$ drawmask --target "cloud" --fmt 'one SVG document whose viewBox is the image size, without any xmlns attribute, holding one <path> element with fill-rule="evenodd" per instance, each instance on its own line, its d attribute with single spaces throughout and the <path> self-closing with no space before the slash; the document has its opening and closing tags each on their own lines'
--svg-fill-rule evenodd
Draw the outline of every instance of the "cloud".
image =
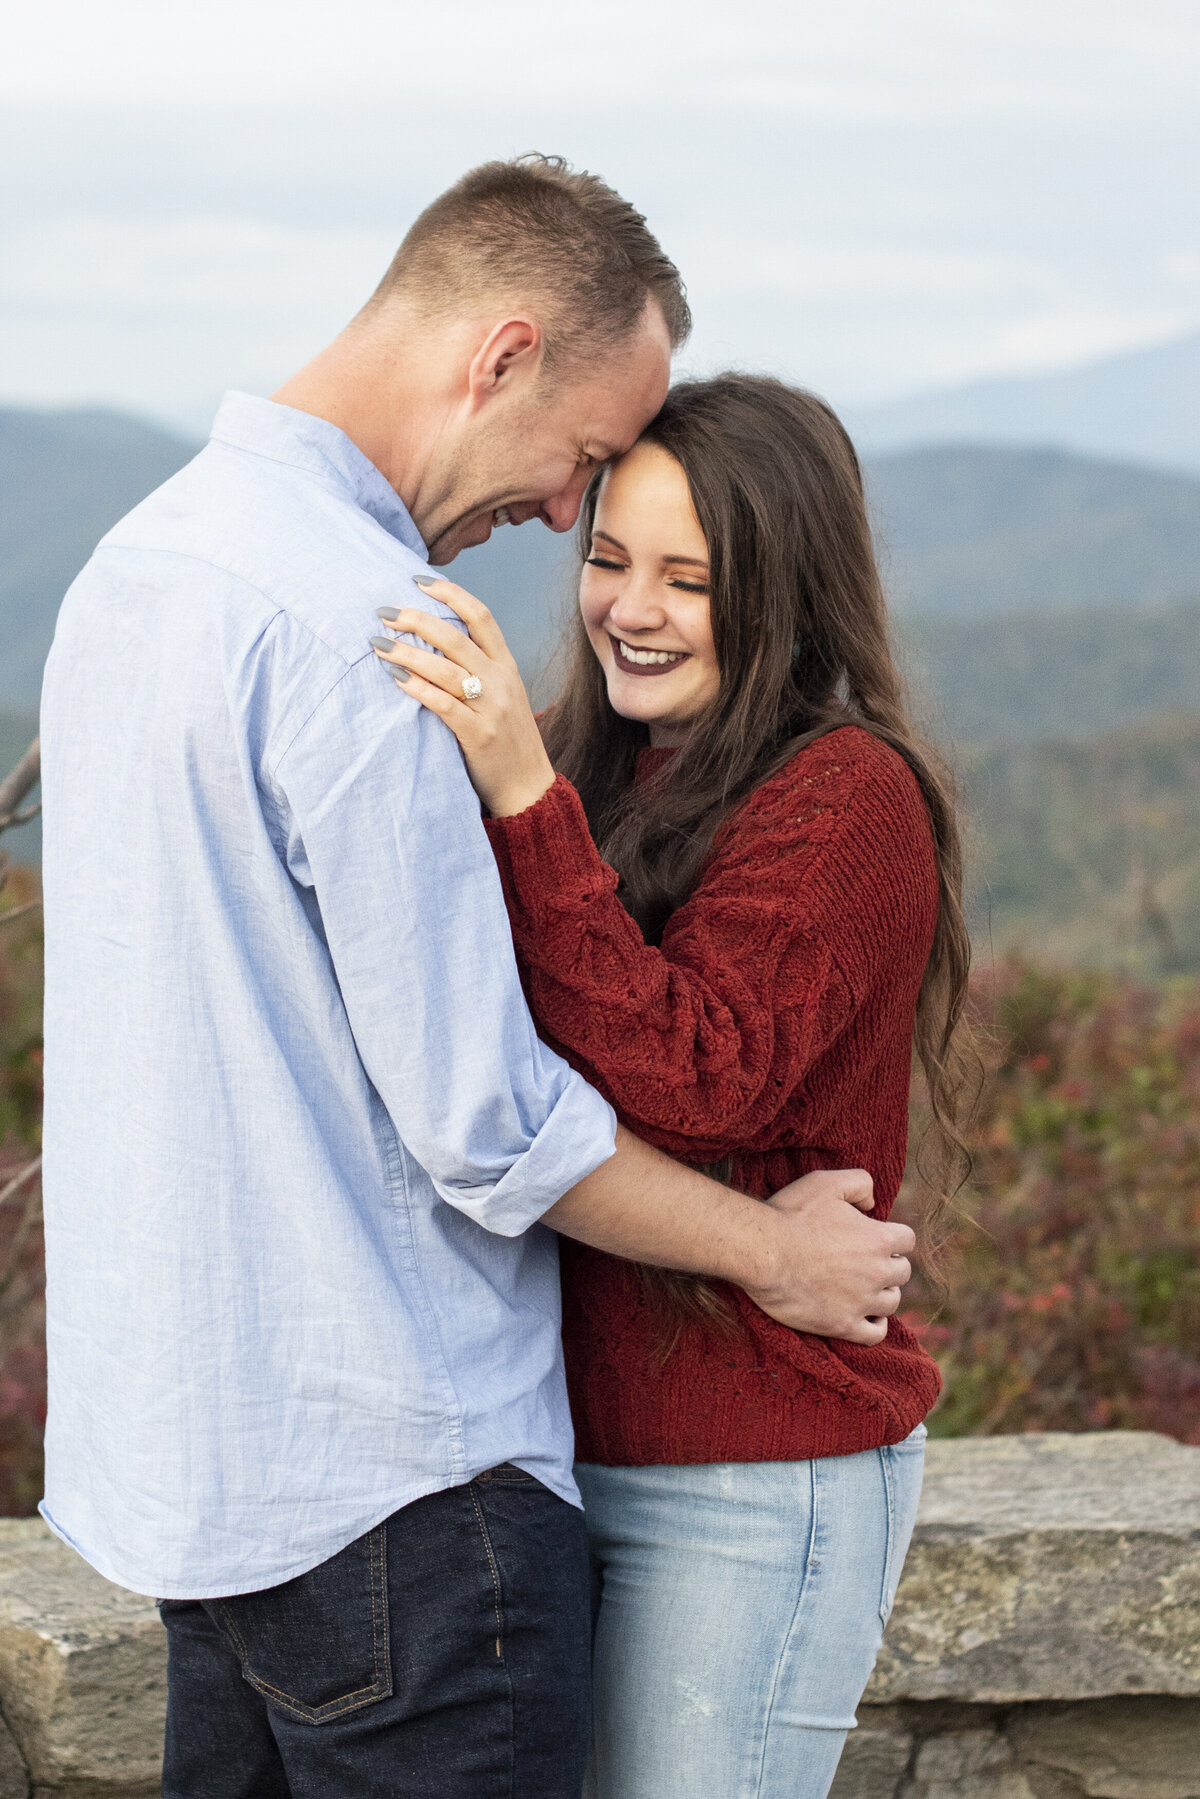
<svg viewBox="0 0 1200 1799">
<path fill-rule="evenodd" d="M 538 145 L 600 170 L 641 205 L 686 274 L 698 323 L 692 365 L 738 362 L 798 376 L 840 399 L 863 400 L 1120 348 L 1200 323 L 1195 220 L 1200 214 L 1200 123 L 1192 103 L 1200 42 L 1192 0 L 848 0 L 610 0 L 601 13 L 533 0 L 451 0 L 422 9 L 388 0 L 106 0 L 44 0 L 9 19 L 0 93 L 27 99 L 0 112 L 0 394 L 25 398 L 101 398 L 199 422 L 227 382 L 265 390 L 333 333 L 364 298 L 418 207 L 472 162 Z"/>
<path fill-rule="evenodd" d="M 218 314 L 235 321 L 278 317 L 283 297 L 292 292 L 307 311 L 326 312 L 340 324 L 370 293 L 396 249 L 395 235 L 383 229 L 299 227 L 256 218 L 192 217 L 153 221 L 91 215 L 65 216 L 8 235 L 0 262 L 0 306 L 52 308 L 65 315 L 169 313 L 177 319 Z"/>
<path fill-rule="evenodd" d="M 322 105 L 380 100 L 423 109 L 435 130 L 439 102 L 450 94 L 513 104 L 554 91 L 579 98 L 654 102 L 688 93 L 697 102 L 752 103 L 842 122 L 996 117 L 1182 114 L 1192 103 L 1199 59 L 1193 0 L 1025 0 L 846 0 L 836 8 L 814 0 L 610 0 L 601 12 L 547 0 L 511 0 L 501 12 L 488 0 L 447 0 L 424 8 L 380 0 L 179 0 L 42 0 L 10 14 L 0 91 L 12 100 L 140 104 Z"/>
</svg>

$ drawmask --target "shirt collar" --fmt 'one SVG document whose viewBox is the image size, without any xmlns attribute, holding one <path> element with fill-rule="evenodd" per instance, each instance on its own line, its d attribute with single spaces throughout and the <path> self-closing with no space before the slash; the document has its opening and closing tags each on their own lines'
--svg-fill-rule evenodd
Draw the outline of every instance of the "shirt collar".
<svg viewBox="0 0 1200 1799">
<path fill-rule="evenodd" d="M 380 471 L 339 427 L 320 417 L 246 393 L 231 391 L 224 395 L 209 437 L 248 453 L 303 469 L 348 492 L 356 505 L 374 518 L 392 536 L 425 560 L 428 551 L 405 506 Z"/>
</svg>

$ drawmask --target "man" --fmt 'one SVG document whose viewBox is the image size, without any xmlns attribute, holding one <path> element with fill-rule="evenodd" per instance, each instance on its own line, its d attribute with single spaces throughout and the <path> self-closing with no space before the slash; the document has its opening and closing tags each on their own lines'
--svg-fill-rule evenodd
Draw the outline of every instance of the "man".
<svg viewBox="0 0 1200 1799">
<path fill-rule="evenodd" d="M 44 696 L 47 946 L 46 1152 L 51 1378 L 45 1518 L 104 1574 L 160 1598 L 171 1659 L 164 1793 L 190 1799 L 350 1794 L 559 1799 L 578 1792 L 587 1740 L 587 1580 L 556 1326 L 555 1229 L 629 1256 L 730 1278 L 793 1326 L 876 1342 L 907 1278 L 910 1232 L 866 1220 L 867 1177 L 811 1177 L 770 1208 L 733 1194 L 617 1131 L 607 1105 L 537 1040 L 520 993 L 499 884 L 457 746 L 424 709 L 401 705 L 367 644 L 379 605 L 423 603 L 411 578 L 485 538 L 500 519 L 570 528 L 592 470 L 628 447 L 660 404 L 688 317 L 678 275 L 633 209 L 596 179 L 535 157 L 475 170 L 417 220 L 377 293 L 337 341 L 268 401 L 230 395 L 202 454 L 111 532 L 64 602 Z"/>
</svg>

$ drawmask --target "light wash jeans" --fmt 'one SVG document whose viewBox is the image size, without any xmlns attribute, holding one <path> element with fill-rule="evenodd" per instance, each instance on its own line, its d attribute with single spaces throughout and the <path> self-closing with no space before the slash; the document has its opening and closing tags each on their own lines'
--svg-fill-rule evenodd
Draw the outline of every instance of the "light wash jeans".
<svg viewBox="0 0 1200 1799">
<path fill-rule="evenodd" d="M 893 1448 L 802 1462 L 618 1468 L 577 1464 L 599 1592 L 594 1651 L 595 1748 L 584 1799 L 825 1799 L 877 1653 L 915 1521 L 923 1471 L 925 1427 Z"/>
</svg>

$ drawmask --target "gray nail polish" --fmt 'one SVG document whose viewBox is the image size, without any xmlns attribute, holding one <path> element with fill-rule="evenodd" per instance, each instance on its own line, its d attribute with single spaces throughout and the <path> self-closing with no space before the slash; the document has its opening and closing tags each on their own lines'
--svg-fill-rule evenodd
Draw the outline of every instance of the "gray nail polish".
<svg viewBox="0 0 1200 1799">
<path fill-rule="evenodd" d="M 377 609 L 377 617 L 385 623 L 390 623 L 395 621 L 399 615 L 399 608 L 392 608 L 382 607 Z"/>
<path fill-rule="evenodd" d="M 386 653 L 391 651 L 395 646 L 395 640 L 380 636 L 374 636 L 369 639 L 372 648 Z"/>
<path fill-rule="evenodd" d="M 407 682 L 410 678 L 410 671 L 397 665 L 390 665 L 390 671 L 396 681 L 402 683 Z"/>
<path fill-rule="evenodd" d="M 415 584 L 424 589 L 428 588 L 435 584 L 441 578 L 434 575 L 430 575 L 425 577 L 414 576 L 413 579 Z"/>
</svg>

